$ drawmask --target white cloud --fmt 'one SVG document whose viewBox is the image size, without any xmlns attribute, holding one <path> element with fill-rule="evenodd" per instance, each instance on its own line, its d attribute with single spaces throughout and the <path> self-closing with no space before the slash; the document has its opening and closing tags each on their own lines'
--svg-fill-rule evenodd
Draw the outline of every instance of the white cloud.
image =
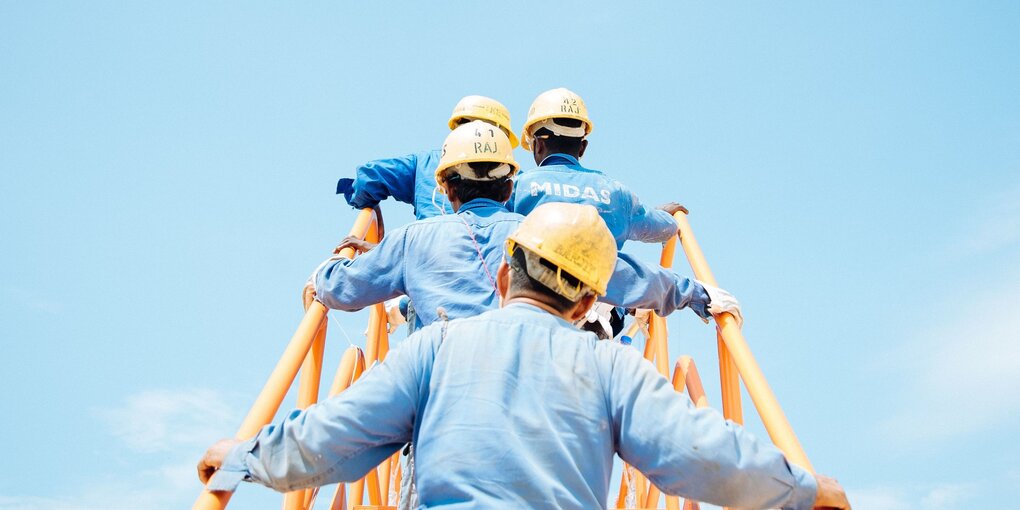
<svg viewBox="0 0 1020 510">
<path fill-rule="evenodd" d="M 977 486 L 973 484 L 942 484 L 944 485 L 904 487 L 876 487 L 848 490 L 848 497 L 854 508 L 870 510 L 955 510 L 969 508 L 968 501 L 977 490 Z"/>
<path fill-rule="evenodd" d="M 912 508 L 908 502 L 902 491 L 883 487 L 875 488 L 853 490 L 847 489 L 848 498 L 853 506 L 852 507 L 870 510 L 906 510 Z"/>
<path fill-rule="evenodd" d="M 985 201 L 987 205 L 984 209 L 971 215 L 963 233 L 949 236 L 951 243 L 946 249 L 949 259 L 965 259 L 993 252 L 1020 243 L 1020 187 L 997 191 Z"/>
<path fill-rule="evenodd" d="M 156 390 L 142 392 L 128 397 L 122 405 L 112 409 L 101 410 L 97 413 L 107 424 L 112 434 L 121 439 L 134 451 L 142 453 L 177 451 L 184 447 L 202 446 L 226 435 L 239 423 L 232 408 L 218 392 L 205 389 L 191 389 L 180 391 Z"/>
<path fill-rule="evenodd" d="M 195 465 L 205 446 L 231 433 L 240 421 L 238 406 L 227 403 L 227 399 L 218 392 L 206 389 L 177 390 L 150 390 L 131 395 L 116 407 L 96 411 L 95 415 L 106 424 L 111 434 L 122 441 L 125 448 L 117 454 L 130 464 L 142 464 L 150 466 L 146 469 L 115 472 L 99 470 L 80 487 L 62 487 L 60 497 L 34 495 L 0 496 L 0 510 L 168 510 L 187 507 L 202 490 L 195 473 Z"/>
<path fill-rule="evenodd" d="M 936 487 L 929 491 L 921 500 L 920 508 L 927 510 L 953 510 L 959 508 L 966 508 L 965 503 L 974 491 L 973 487 L 969 485 L 959 484 L 955 484 Z"/>
<path fill-rule="evenodd" d="M 903 403 L 899 413 L 880 425 L 895 442 L 911 446 L 936 442 L 987 429 L 1003 423 L 1020 413 L 1020 314 L 1013 312 L 1020 309 L 1020 260 L 1011 260 L 1009 254 L 1020 251 L 1020 191 L 1019 187 L 1000 191 L 985 201 L 987 208 L 972 212 L 958 235 L 950 235 L 940 270 L 952 275 L 958 283 L 958 291 L 947 297 L 925 297 L 931 315 L 902 318 L 918 327 L 918 335 L 892 356 L 905 381 L 910 381 L 899 395 Z M 939 312 L 951 309 L 951 315 Z M 945 419 L 950 411 L 953 419 Z"/>
<path fill-rule="evenodd" d="M 897 442 L 904 441 L 908 445 L 935 442 L 983 430 L 1008 421 L 1012 417 L 1020 414 L 1020 314 L 1010 312 L 1020 309 L 1020 279 L 1013 276 L 993 289 L 974 288 L 966 300 L 961 300 L 957 314 L 935 322 L 921 333 L 908 350 L 900 353 L 905 378 L 911 384 L 900 393 L 903 403 L 898 414 L 881 425 Z M 950 412 L 953 419 L 945 419 Z"/>
</svg>

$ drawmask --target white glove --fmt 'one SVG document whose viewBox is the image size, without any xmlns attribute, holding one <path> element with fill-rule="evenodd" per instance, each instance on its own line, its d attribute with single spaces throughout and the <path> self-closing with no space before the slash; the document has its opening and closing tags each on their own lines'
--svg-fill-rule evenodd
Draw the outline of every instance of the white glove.
<svg viewBox="0 0 1020 510">
<path fill-rule="evenodd" d="M 612 338 L 612 328 L 610 322 L 610 315 L 615 307 L 605 303 L 597 302 L 589 309 L 584 317 L 575 322 L 576 326 L 580 327 L 587 323 L 597 323 L 601 327 L 608 337 Z"/>
<path fill-rule="evenodd" d="M 710 314 L 717 315 L 728 311 L 736 320 L 738 328 L 742 328 L 743 320 L 739 302 L 731 293 L 719 288 L 699 282 L 704 287 L 710 298 L 710 302 L 707 309 Z"/>
<path fill-rule="evenodd" d="M 400 303 L 404 296 L 399 296 L 384 302 L 384 306 L 387 316 L 388 326 L 388 333 L 393 333 L 401 325 L 406 323 L 406 317 L 400 312 Z"/>
</svg>

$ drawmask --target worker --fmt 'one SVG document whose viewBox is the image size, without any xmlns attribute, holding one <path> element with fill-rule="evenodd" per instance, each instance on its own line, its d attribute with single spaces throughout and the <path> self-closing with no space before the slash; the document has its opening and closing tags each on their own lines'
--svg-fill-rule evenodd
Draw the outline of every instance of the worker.
<svg viewBox="0 0 1020 510">
<path fill-rule="evenodd" d="M 415 303 L 415 327 L 430 324 L 440 317 L 440 307 L 449 318 L 470 317 L 499 306 L 494 273 L 502 258 L 502 244 L 524 219 L 521 215 L 507 211 L 504 205 L 510 195 L 518 165 L 513 159 L 511 141 L 503 131 L 481 121 L 473 121 L 455 128 L 447 138 L 434 177 L 438 186 L 449 200 L 455 213 L 420 220 L 389 232 L 375 248 L 353 259 L 334 256 L 319 266 L 309 280 L 317 299 L 329 308 L 352 311 L 405 294 Z M 657 266 L 648 266 L 622 253 L 604 300 L 614 305 L 653 309 L 663 316 L 688 306 L 702 318 L 727 311 L 740 316 L 739 303 L 723 290 L 703 285 Z"/>
<path fill-rule="evenodd" d="M 436 193 L 435 172 L 441 158 L 440 150 L 418 152 L 402 157 L 382 159 L 371 161 L 357 168 L 355 179 L 343 178 L 338 181 L 337 194 L 343 194 L 348 204 L 357 209 L 376 207 L 383 200 L 391 196 L 398 201 L 413 205 L 416 219 L 423 219 L 442 214 L 449 214 L 453 212 L 451 205 L 444 197 Z M 461 99 L 454 108 L 448 123 L 450 130 L 464 123 L 476 120 L 484 121 L 502 130 L 510 140 L 511 149 L 517 147 L 518 141 L 512 130 L 509 111 L 503 104 L 491 98 L 472 94 Z"/>
<path fill-rule="evenodd" d="M 627 240 L 646 242 L 665 242 L 677 233 L 677 225 L 672 215 L 679 211 L 687 212 L 686 208 L 677 203 L 665 204 L 656 209 L 648 209 L 624 184 L 602 172 L 582 166 L 579 161 L 584 154 L 588 144 L 587 137 L 594 128 L 585 103 L 579 95 L 565 88 L 557 88 L 542 93 L 533 101 L 521 133 L 522 147 L 532 151 L 537 168 L 521 172 L 508 206 L 511 210 L 526 215 L 541 204 L 549 202 L 565 202 L 595 206 L 613 234 L 618 248 L 622 248 Z M 601 335 L 615 337 L 623 328 L 625 310 L 621 307 L 610 307 L 599 304 L 589 315 L 590 327 Z M 716 302 L 731 298 L 720 293 L 713 297 Z M 738 323 L 742 325 L 742 316 L 736 315 Z M 710 293 L 715 288 L 707 287 Z"/>
<path fill-rule="evenodd" d="M 613 234 L 618 248 L 622 248 L 626 239 L 647 242 L 665 242 L 677 233 L 677 225 L 672 216 L 677 211 L 687 211 L 680 204 L 671 203 L 649 210 L 624 184 L 600 171 L 584 167 L 579 161 L 585 152 L 593 126 L 584 101 L 579 95 L 565 88 L 557 88 L 542 93 L 533 101 L 521 133 L 522 148 L 532 151 L 537 168 L 521 172 L 508 208 L 525 216 L 539 205 L 551 201 L 592 205 L 599 211 Z"/>
<path fill-rule="evenodd" d="M 357 480 L 413 438 L 420 467 L 415 472 L 419 498 L 419 507 L 606 509 L 614 453 L 646 475 L 662 492 L 722 506 L 756 509 L 851 508 L 839 483 L 790 464 L 776 447 L 756 438 L 712 409 L 697 409 L 634 350 L 596 338 L 571 326 L 605 292 L 616 262 L 615 238 L 593 207 L 572 204 L 544 204 L 527 217 L 507 239 L 503 260 L 494 274 L 502 307 L 468 319 L 443 321 L 417 331 L 345 392 L 265 427 L 250 441 L 223 440 L 210 447 L 198 465 L 199 478 L 212 491 L 234 491 L 242 479 L 284 491 Z"/>
</svg>

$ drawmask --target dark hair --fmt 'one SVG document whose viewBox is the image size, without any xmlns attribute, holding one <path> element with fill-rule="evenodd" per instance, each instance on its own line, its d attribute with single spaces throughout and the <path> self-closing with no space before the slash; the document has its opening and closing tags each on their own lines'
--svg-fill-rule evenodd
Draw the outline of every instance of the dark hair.
<svg viewBox="0 0 1020 510">
<path fill-rule="evenodd" d="M 560 153 L 575 156 L 579 155 L 583 138 L 565 137 L 561 137 L 542 126 L 542 129 L 533 133 L 536 138 L 542 138 L 550 154 Z M 580 127 L 583 122 L 575 118 L 554 118 L 553 121 L 561 125 L 568 127 Z"/>
<path fill-rule="evenodd" d="M 500 202 L 504 202 L 509 198 L 508 193 L 512 188 L 508 189 L 509 177 L 486 181 L 464 179 L 460 175 L 454 174 L 446 179 L 447 194 L 451 198 L 457 198 L 462 204 L 477 198 L 485 198 Z M 497 162 L 473 162 L 468 164 L 474 172 L 476 177 L 481 177 L 486 175 L 501 164 Z"/>
<path fill-rule="evenodd" d="M 514 274 L 508 290 L 512 292 L 531 292 L 543 295 L 547 298 L 546 303 L 559 312 L 566 312 L 573 308 L 580 301 L 571 301 L 530 276 L 526 271 L 527 264 L 523 248 L 518 247 L 512 255 L 508 263 L 510 269 Z M 561 272 L 561 276 L 564 280 L 564 285 L 575 286 L 580 282 L 571 275 L 565 272 Z M 554 270 L 556 266 L 542 258 L 541 264 Z"/>
</svg>

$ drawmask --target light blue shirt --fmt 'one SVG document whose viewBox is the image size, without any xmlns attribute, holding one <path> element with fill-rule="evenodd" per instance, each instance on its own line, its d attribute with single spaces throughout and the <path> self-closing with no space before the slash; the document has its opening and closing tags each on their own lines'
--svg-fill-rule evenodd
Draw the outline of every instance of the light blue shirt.
<svg viewBox="0 0 1020 510">
<path fill-rule="evenodd" d="M 282 491 L 357 480 L 409 441 L 415 442 L 416 482 L 422 508 L 524 508 L 581 509 L 606 508 L 614 453 L 644 473 L 661 491 L 719 505 L 752 509 L 775 508 L 809 510 L 816 496 L 816 480 L 806 471 L 788 463 L 777 448 L 756 438 L 712 409 L 696 409 L 685 394 L 678 393 L 636 350 L 602 340 L 541 309 L 525 304 L 514 304 L 476 317 L 435 324 L 414 334 L 342 394 L 303 411 L 295 411 L 279 424 L 267 426 L 253 439 L 234 447 L 207 488 L 232 491 L 243 478 Z"/>
<path fill-rule="evenodd" d="M 336 194 L 343 194 L 348 204 L 357 209 L 374 207 L 387 198 L 392 196 L 396 200 L 413 205 L 416 218 L 421 219 L 441 215 L 440 207 L 448 214 L 453 212 L 452 207 L 444 194 L 435 192 L 433 205 L 433 192 L 436 188 L 435 173 L 441 155 L 439 149 L 415 153 L 403 157 L 382 159 L 371 161 L 357 168 L 355 179 L 344 178 L 339 180 Z"/>
<path fill-rule="evenodd" d="M 596 207 L 617 241 L 617 247 L 621 248 L 626 240 L 645 242 L 665 242 L 678 232 L 676 222 L 669 213 L 658 209 L 649 209 L 642 205 L 635 194 L 620 182 L 599 171 L 583 167 L 576 158 L 565 154 L 553 154 L 544 159 L 539 167 L 521 172 L 517 177 L 514 192 L 509 203 L 509 208 L 514 211 L 526 215 L 545 202 L 564 202 L 589 205 Z"/>
<path fill-rule="evenodd" d="M 524 216 L 507 211 L 504 205 L 489 199 L 476 199 L 462 205 L 458 213 L 417 221 L 389 232 L 377 247 L 353 259 L 341 259 L 325 266 L 318 274 L 316 285 L 317 299 L 329 308 L 352 311 L 401 295 L 407 295 L 415 305 L 418 326 L 429 324 L 438 319 L 437 308 L 443 307 L 450 319 L 468 317 L 499 307 L 494 280 L 505 253 L 505 240 L 519 225 Z M 605 296 L 599 300 L 617 306 L 652 309 L 663 316 L 688 306 L 702 317 L 708 317 L 707 307 L 710 301 L 707 293 L 700 284 L 657 266 L 646 265 L 621 251 Z"/>
</svg>

